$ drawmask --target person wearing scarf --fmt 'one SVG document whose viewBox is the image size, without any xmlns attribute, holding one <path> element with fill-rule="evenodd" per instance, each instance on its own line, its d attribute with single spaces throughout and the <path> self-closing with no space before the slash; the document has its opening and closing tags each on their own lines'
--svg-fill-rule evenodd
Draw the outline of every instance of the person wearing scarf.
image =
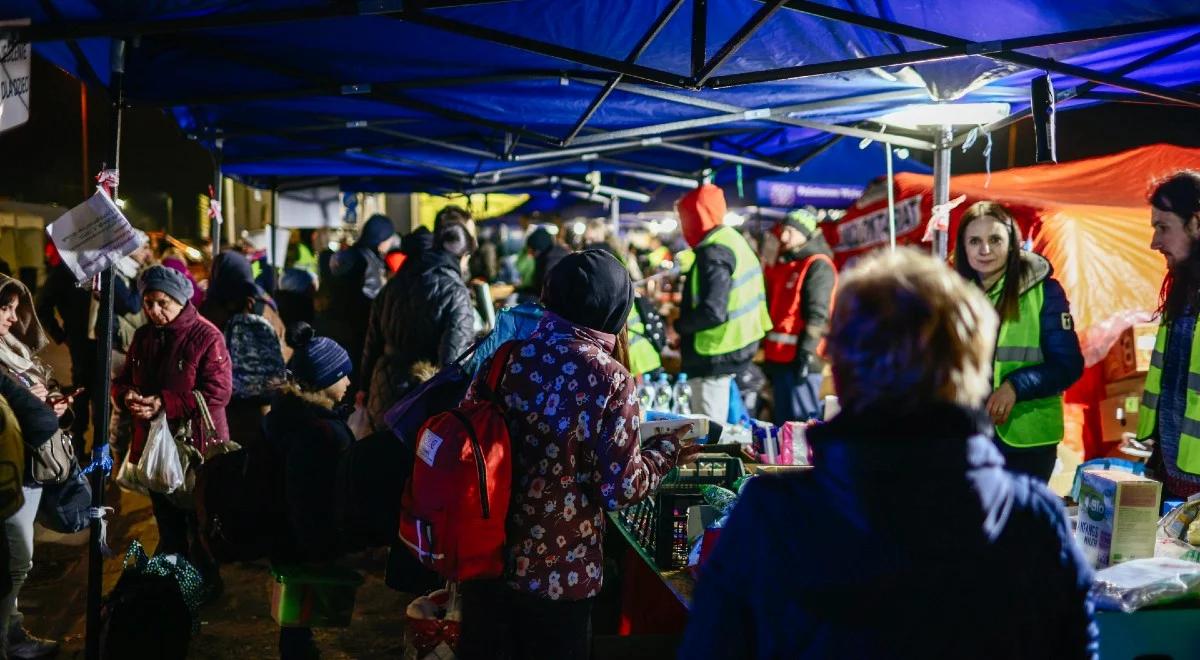
<svg viewBox="0 0 1200 660">
<path fill-rule="evenodd" d="M 36 356 L 48 343 L 48 339 L 36 314 L 31 293 L 23 282 L 0 274 L 0 372 L 25 388 L 35 398 L 53 409 L 55 420 L 67 411 L 73 399 L 62 396 L 51 379 L 51 369 Z M 23 628 L 23 617 L 17 610 L 17 596 L 32 567 L 34 523 L 41 499 L 41 487 L 27 476 L 24 486 L 24 505 L 4 522 L 5 541 L 8 546 L 8 564 L 13 588 L 0 602 L 0 645 L 6 650 L 8 658 L 34 658 L 45 657 L 58 651 L 58 642 L 36 638 Z M 35 447 L 40 445 L 34 435 L 47 442 L 58 426 L 52 428 L 49 435 L 22 426 L 25 443 Z M 83 437 L 77 439 L 77 452 L 82 450 Z"/>
</svg>

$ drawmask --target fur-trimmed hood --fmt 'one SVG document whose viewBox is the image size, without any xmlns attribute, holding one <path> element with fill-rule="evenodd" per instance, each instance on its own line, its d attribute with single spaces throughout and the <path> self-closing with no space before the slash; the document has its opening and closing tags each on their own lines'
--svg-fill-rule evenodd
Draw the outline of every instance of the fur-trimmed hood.
<svg viewBox="0 0 1200 660">
<path fill-rule="evenodd" d="M 31 352 L 35 354 L 41 351 L 49 342 L 48 337 L 37 317 L 31 292 L 20 280 L 0 274 L 0 300 L 4 299 L 11 291 L 15 290 L 18 298 L 17 319 L 11 330 L 11 334 L 29 348 Z"/>
</svg>

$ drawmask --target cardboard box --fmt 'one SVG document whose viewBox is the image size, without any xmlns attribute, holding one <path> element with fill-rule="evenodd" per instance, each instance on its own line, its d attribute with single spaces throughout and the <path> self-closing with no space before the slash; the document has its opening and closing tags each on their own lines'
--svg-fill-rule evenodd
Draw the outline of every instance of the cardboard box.
<svg viewBox="0 0 1200 660">
<path fill-rule="evenodd" d="M 1139 393 L 1125 396 L 1115 396 L 1104 399 L 1100 403 L 1102 438 L 1103 442 L 1121 442 L 1123 433 L 1136 433 L 1138 422 L 1138 413 L 1141 395 Z M 1123 423 L 1118 418 L 1118 413 L 1124 419 Z"/>
<path fill-rule="evenodd" d="M 1110 382 L 1105 385 L 1105 397 L 1129 396 L 1135 393 L 1139 398 L 1144 390 L 1146 375 L 1138 375 L 1133 377 L 1114 382 Z"/>
<path fill-rule="evenodd" d="M 1141 374 L 1142 376 L 1148 370 L 1158 328 L 1158 323 L 1140 323 L 1124 330 L 1103 361 L 1103 371 L 1107 382 L 1117 381 Z"/>
<path fill-rule="evenodd" d="M 1087 470 L 1082 473 L 1079 495 L 1079 513 L 1074 538 L 1093 567 L 1102 568 L 1128 560 L 1153 556 L 1161 495 L 1161 483 L 1148 478 L 1117 470 Z"/>
<path fill-rule="evenodd" d="M 639 430 L 640 440 L 643 444 L 653 437 L 666 433 L 672 433 L 685 426 L 691 425 L 693 429 L 682 438 L 683 444 L 689 444 L 708 437 L 709 429 L 708 418 L 701 415 L 690 415 L 688 416 L 679 416 L 674 419 L 658 419 L 642 421 Z"/>
</svg>

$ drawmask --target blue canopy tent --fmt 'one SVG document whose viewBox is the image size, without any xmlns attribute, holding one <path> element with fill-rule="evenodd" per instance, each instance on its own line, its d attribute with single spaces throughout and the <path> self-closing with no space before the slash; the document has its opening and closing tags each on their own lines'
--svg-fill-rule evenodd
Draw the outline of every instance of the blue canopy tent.
<svg viewBox="0 0 1200 660">
<path fill-rule="evenodd" d="M 848 207 L 861 196 L 870 181 L 887 175 L 884 149 L 875 144 L 860 146 L 858 141 L 836 139 L 829 147 L 815 154 L 790 174 L 759 178 L 755 184 L 758 203 L 765 206 L 784 207 L 815 206 L 819 208 L 839 209 Z M 894 172 L 932 173 L 932 168 L 921 162 L 908 158 L 899 158 L 894 161 Z"/>
<path fill-rule="evenodd" d="M 114 38 L 129 42 L 123 86 L 130 103 L 159 105 L 171 112 L 183 130 L 214 152 L 226 174 L 263 187 L 290 187 L 325 178 L 347 189 L 457 191 L 509 183 L 510 190 L 550 190 L 547 175 L 580 175 L 593 170 L 631 180 L 631 172 L 694 180 L 707 174 L 728 181 L 739 165 L 762 174 L 790 172 L 834 135 L 871 136 L 890 144 L 947 154 L 967 139 L 967 132 L 892 130 L 881 136 L 875 118 L 914 102 L 1010 102 L 1015 113 L 985 131 L 1027 115 L 1029 79 L 1043 70 L 1050 72 L 1062 107 L 1135 97 L 1200 106 L 1200 95 L 1178 89 L 1194 83 L 1200 16 L 1191 0 L 1133 3 L 1113 1 L 1053 7 L 1033 0 L 994 0 L 984 11 L 947 0 L 878 3 L 729 0 L 442 1 L 348 0 L 161 0 L 150 4 L 104 0 L 13 0 L 0 7 L 0 18 L 29 17 L 33 25 L 3 29 L 35 42 L 35 52 L 88 81 L 110 84 L 109 49 Z M 629 184 L 643 193 L 665 184 L 641 178 Z"/>
<path fill-rule="evenodd" d="M 790 173 L 837 134 L 935 153 L 935 203 L 946 200 L 951 149 L 979 134 L 954 122 L 911 132 L 877 123 L 884 113 L 917 103 L 1004 102 L 1013 114 L 975 129 L 992 131 L 1028 116 L 1031 79 L 1048 72 L 1061 109 L 1102 101 L 1146 100 L 1200 107 L 1195 86 L 1200 56 L 1200 13 L 1194 1 L 1047 3 L 1037 0 L 992 0 L 985 5 L 949 0 L 855 2 L 850 0 L 510 0 L 9 0 L 0 5 L 0 20 L 28 18 L 30 25 L 0 25 L 9 42 L 33 41 L 36 53 L 83 80 L 112 89 L 115 102 L 159 106 L 171 112 L 183 130 L 210 150 L 225 173 L 252 184 L 277 189 L 333 182 L 348 190 L 476 191 L 483 186 L 514 191 L 565 190 L 608 199 L 615 215 L 620 199 L 708 176 L 727 181 L 742 167 L 765 173 Z M 97 444 L 107 444 L 107 383 L 96 386 Z M 99 605 L 99 546 L 93 541 L 89 614 Z M 89 657 L 97 657 L 98 618 L 89 616 Z M 102 286 L 102 325 L 111 313 L 111 285 Z M 109 349 L 101 341 L 99 374 L 108 375 Z"/>
</svg>

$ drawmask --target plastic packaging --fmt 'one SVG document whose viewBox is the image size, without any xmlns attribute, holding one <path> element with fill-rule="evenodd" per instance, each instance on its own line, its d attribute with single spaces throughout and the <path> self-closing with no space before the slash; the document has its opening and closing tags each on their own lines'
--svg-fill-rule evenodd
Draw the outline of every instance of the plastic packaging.
<svg viewBox="0 0 1200 660">
<path fill-rule="evenodd" d="M 139 482 L 151 491 L 168 494 L 174 491 L 184 483 L 184 472 L 178 449 L 169 428 L 165 414 L 161 412 L 152 420 L 142 455 L 138 463 Z"/>
<path fill-rule="evenodd" d="M 1170 558 L 1157 557 L 1132 560 L 1098 571 L 1090 592 L 1097 608 L 1132 612 L 1149 606 L 1173 603 L 1183 600 L 1200 599 L 1200 563 Z"/>
<path fill-rule="evenodd" d="M 673 405 L 672 402 L 672 389 L 666 373 L 660 373 L 655 388 L 655 392 L 653 410 L 661 412 L 672 412 Z"/>
<path fill-rule="evenodd" d="M 350 625 L 355 603 L 357 589 L 363 582 L 361 575 L 351 569 L 337 566 L 281 565 L 272 568 L 272 616 L 279 625 L 285 627 L 346 627 Z"/>
<path fill-rule="evenodd" d="M 839 413 L 840 413 L 840 405 L 838 397 L 834 395 L 827 395 L 824 400 L 824 421 L 829 421 Z"/>
<path fill-rule="evenodd" d="M 673 408 L 672 412 L 682 415 L 691 415 L 691 410 L 692 390 L 687 381 L 687 373 L 679 373 L 673 392 Z"/>
<path fill-rule="evenodd" d="M 637 394 L 640 406 L 642 417 L 645 418 L 648 412 L 652 410 L 655 399 L 655 388 L 648 376 L 643 375 L 642 380 L 637 390 Z"/>
<path fill-rule="evenodd" d="M 461 631 L 461 600 L 457 595 L 456 585 L 451 584 L 448 589 L 440 589 L 411 601 L 406 610 L 406 652 L 405 659 L 424 660 L 435 658 L 441 660 L 455 657 L 454 653 Z"/>
</svg>

